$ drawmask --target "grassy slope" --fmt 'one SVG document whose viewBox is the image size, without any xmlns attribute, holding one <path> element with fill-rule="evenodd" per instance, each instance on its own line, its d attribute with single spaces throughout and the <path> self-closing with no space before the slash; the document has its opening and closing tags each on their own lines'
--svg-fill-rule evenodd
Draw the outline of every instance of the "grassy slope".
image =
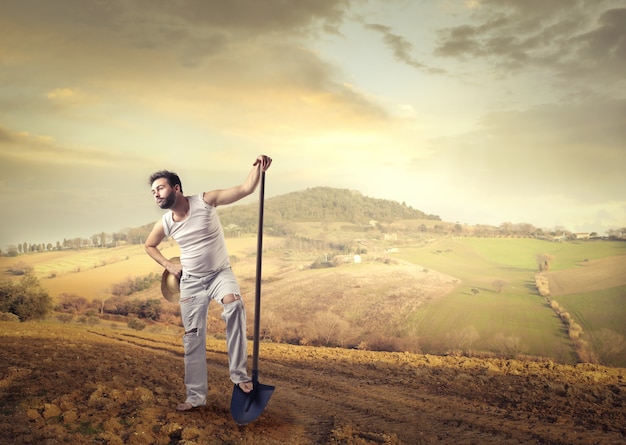
<svg viewBox="0 0 626 445">
<path fill-rule="evenodd" d="M 540 243 L 534 240 L 446 239 L 426 246 L 402 251 L 401 256 L 422 266 L 439 270 L 460 278 L 463 282 L 447 297 L 417 311 L 410 320 L 417 335 L 439 339 L 457 336 L 465 329 L 475 328 L 479 336 L 472 347 L 478 350 L 494 350 L 499 337 L 507 337 L 519 343 L 520 352 L 532 355 L 553 357 L 560 361 L 571 362 L 574 358 L 569 341 L 560 322 L 543 300 L 533 291 L 532 281 L 536 267 L 534 258 Z M 499 294 L 492 284 L 497 279 L 507 283 Z M 477 295 L 470 291 L 474 288 L 480 290 Z"/>
<path fill-rule="evenodd" d="M 425 267 L 435 269 L 460 278 L 463 282 L 448 296 L 418 310 L 411 319 L 416 335 L 439 338 L 459 334 L 464 328 L 473 327 L 477 329 L 480 337 L 473 346 L 478 349 L 489 349 L 498 334 L 519 337 L 522 351 L 532 355 L 549 356 L 567 362 L 574 359 L 569 341 L 560 322 L 536 292 L 533 283 L 533 277 L 537 268 L 536 254 L 547 253 L 555 256 L 552 266 L 553 270 L 567 270 L 578 267 L 583 261 L 611 257 L 611 265 L 624 263 L 626 248 L 625 243 L 548 243 L 543 241 L 523 239 L 448 238 L 421 246 L 403 250 L 399 255 L 403 258 Z M 565 307 L 571 304 L 574 317 L 589 333 L 607 326 L 621 326 L 617 330 L 620 334 L 626 325 L 626 312 L 623 305 L 623 293 L 613 287 L 621 284 L 620 280 L 604 280 L 604 285 L 610 289 L 569 299 L 561 298 Z M 492 284 L 496 280 L 502 280 L 508 283 L 501 293 L 497 293 Z M 622 365 L 623 358 L 615 359 L 611 363 Z M 470 291 L 472 287 L 481 290 L 476 296 Z M 593 281 L 593 273 L 587 279 Z"/>
<path fill-rule="evenodd" d="M 626 367 L 626 354 L 624 349 L 626 346 L 626 285 L 614 288 L 598 291 L 578 293 L 556 298 L 560 305 L 566 309 L 581 326 L 588 339 L 603 363 L 607 363 L 613 366 Z"/>
</svg>

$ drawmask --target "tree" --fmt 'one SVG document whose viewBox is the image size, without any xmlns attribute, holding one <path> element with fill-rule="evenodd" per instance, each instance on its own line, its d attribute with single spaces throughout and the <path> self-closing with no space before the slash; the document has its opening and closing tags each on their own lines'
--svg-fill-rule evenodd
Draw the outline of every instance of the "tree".
<svg viewBox="0 0 626 445">
<path fill-rule="evenodd" d="M 610 365 L 612 358 L 618 357 L 626 348 L 626 338 L 622 335 L 614 331 L 607 328 L 603 328 L 593 334 L 595 348 L 603 364 Z"/>
<path fill-rule="evenodd" d="M 446 334 L 446 342 L 449 349 L 453 351 L 461 351 L 471 356 L 473 344 L 481 337 L 477 329 L 473 326 L 467 326 L 460 331 L 451 332 Z"/>
<path fill-rule="evenodd" d="M 151 319 L 156 321 L 159 320 L 161 313 L 161 301 L 158 299 L 149 299 L 141 304 L 138 314 L 139 318 L 144 318 Z"/>
<path fill-rule="evenodd" d="M 536 258 L 539 268 L 540 271 L 548 271 L 550 267 L 551 262 L 553 262 L 555 258 L 555 256 L 550 254 L 542 253 L 536 255 Z"/>
<path fill-rule="evenodd" d="M 53 308 L 53 300 L 40 284 L 38 280 L 30 271 L 17 282 L 11 281 L 0 282 L 0 312 L 7 312 L 12 313 L 19 317 L 20 321 L 39 319 L 44 318 Z"/>
<path fill-rule="evenodd" d="M 498 333 L 495 337 L 492 342 L 492 347 L 498 352 L 507 358 L 516 358 L 519 354 L 523 352 L 524 348 L 520 338 L 514 335 L 510 336 L 507 336 L 502 333 Z"/>
<path fill-rule="evenodd" d="M 504 280 L 498 279 L 499 280 L 495 280 L 492 284 L 495 289 L 496 289 L 497 293 L 501 293 L 504 287 L 508 286 L 508 282 Z"/>
<path fill-rule="evenodd" d="M 81 314 L 87 309 L 89 304 L 88 300 L 84 297 L 74 294 L 62 293 L 59 297 L 59 302 L 56 307 L 56 310 L 72 314 Z"/>
<path fill-rule="evenodd" d="M 510 235 L 513 227 L 513 224 L 510 222 L 504 222 L 499 225 L 500 232 L 504 235 Z"/>
</svg>

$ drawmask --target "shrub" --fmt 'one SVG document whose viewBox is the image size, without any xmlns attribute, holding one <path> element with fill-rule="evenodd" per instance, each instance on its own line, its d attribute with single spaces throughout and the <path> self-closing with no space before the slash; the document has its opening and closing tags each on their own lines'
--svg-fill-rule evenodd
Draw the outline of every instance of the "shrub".
<svg viewBox="0 0 626 445">
<path fill-rule="evenodd" d="M 492 345 L 494 349 L 500 353 L 503 357 L 510 358 L 514 358 L 518 357 L 520 353 L 522 353 L 524 348 L 519 337 L 514 335 L 510 336 L 507 336 L 502 333 L 498 333 L 492 341 Z"/>
<path fill-rule="evenodd" d="M 57 320 L 64 324 L 66 324 L 72 321 L 73 320 L 73 316 L 69 314 L 61 314 L 57 316 Z"/>
<path fill-rule="evenodd" d="M 10 274 L 19 276 L 28 274 L 29 273 L 33 271 L 33 267 L 22 261 L 19 261 L 21 262 L 14 263 L 9 266 L 7 270 Z"/>
<path fill-rule="evenodd" d="M 28 273 L 17 282 L 7 281 L 0 282 L 0 312 L 8 312 L 17 316 L 22 321 L 40 319 L 44 318 L 53 309 L 53 303 L 52 299 L 49 295 L 41 286 L 34 274 Z"/>
<path fill-rule="evenodd" d="M 6 321 L 15 322 L 20 321 L 18 317 L 14 314 L 7 312 L 0 312 L 0 321 Z"/>
<path fill-rule="evenodd" d="M 318 260 L 313 263 L 310 266 L 311 269 L 318 269 L 336 267 L 334 266 L 336 265 L 331 262 L 327 261 L 320 261 Z"/>
<path fill-rule="evenodd" d="M 540 295 L 544 297 L 549 297 L 550 295 L 549 284 L 547 277 L 542 273 L 540 272 L 535 275 L 535 284 L 538 291 Z"/>
<path fill-rule="evenodd" d="M 142 330 L 146 327 L 146 323 L 136 318 L 135 318 L 128 320 L 128 327 L 135 330 Z"/>
<path fill-rule="evenodd" d="M 150 273 L 149 275 L 141 277 L 129 278 L 122 282 L 113 283 L 111 293 L 116 296 L 128 296 L 140 291 L 148 289 L 152 284 L 152 283 L 160 281 L 160 275 L 156 273 Z"/>
</svg>

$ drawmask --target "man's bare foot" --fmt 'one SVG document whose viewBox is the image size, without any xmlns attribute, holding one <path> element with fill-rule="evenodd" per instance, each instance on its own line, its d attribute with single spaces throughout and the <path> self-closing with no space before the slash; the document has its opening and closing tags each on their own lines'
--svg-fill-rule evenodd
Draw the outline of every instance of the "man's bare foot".
<svg viewBox="0 0 626 445">
<path fill-rule="evenodd" d="M 243 382 L 238 384 L 239 388 L 245 393 L 250 393 L 253 389 L 253 385 L 252 381 L 247 381 L 249 382 Z"/>
<path fill-rule="evenodd" d="M 182 412 L 188 411 L 194 408 L 190 403 L 186 402 L 185 402 L 177 405 L 176 408 L 177 411 Z"/>
</svg>

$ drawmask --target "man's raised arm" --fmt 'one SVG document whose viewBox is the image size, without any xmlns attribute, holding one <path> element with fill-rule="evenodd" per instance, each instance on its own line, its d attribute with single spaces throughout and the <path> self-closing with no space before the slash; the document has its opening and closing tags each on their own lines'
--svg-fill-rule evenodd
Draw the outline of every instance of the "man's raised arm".
<svg viewBox="0 0 626 445">
<path fill-rule="evenodd" d="M 270 166 L 272 162 L 271 158 L 265 155 L 259 155 L 255 161 L 252 169 L 242 184 L 226 189 L 209 191 L 204 193 L 203 198 L 206 203 L 215 207 L 233 203 L 253 193 L 258 185 L 260 179 L 261 173 L 267 170 Z"/>
</svg>

